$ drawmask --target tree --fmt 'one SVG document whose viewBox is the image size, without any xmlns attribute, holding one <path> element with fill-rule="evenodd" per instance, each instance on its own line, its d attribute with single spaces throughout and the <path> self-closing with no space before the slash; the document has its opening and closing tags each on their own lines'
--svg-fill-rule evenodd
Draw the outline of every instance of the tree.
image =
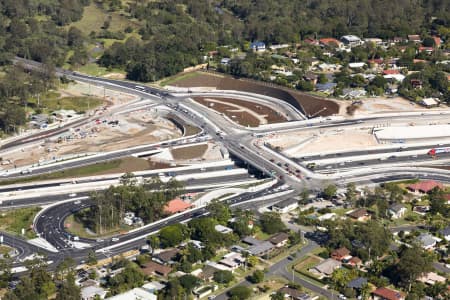
<svg viewBox="0 0 450 300">
<path fill-rule="evenodd" d="M 206 208 L 210 213 L 211 217 L 215 218 L 218 222 L 222 224 L 226 224 L 227 222 L 231 217 L 231 213 L 229 207 L 224 203 L 217 200 L 214 200 L 209 203 L 208 204 Z"/>
<path fill-rule="evenodd" d="M 271 294 L 270 297 L 271 300 L 284 300 L 285 298 L 285 297 L 284 293 L 278 291 L 276 292 Z"/>
<path fill-rule="evenodd" d="M 325 199 L 330 199 L 334 196 L 336 195 L 337 189 L 336 185 L 332 184 L 330 184 L 324 188 L 323 193 Z"/>
<path fill-rule="evenodd" d="M 307 188 L 303 189 L 299 196 L 300 196 L 299 204 L 301 205 L 305 205 L 308 204 L 309 200 L 310 192 Z"/>
<path fill-rule="evenodd" d="M 249 276 L 249 280 L 253 283 L 260 283 L 264 281 L 264 272 L 260 270 L 255 270 L 251 276 Z"/>
<path fill-rule="evenodd" d="M 181 276 L 179 279 L 179 281 L 182 287 L 189 293 L 196 287 L 200 285 L 201 281 L 201 280 L 194 276 L 189 274 L 188 274 Z"/>
<path fill-rule="evenodd" d="M 230 282 L 234 279 L 234 277 L 231 271 L 223 270 L 219 270 L 214 273 L 213 278 L 215 282 L 223 284 L 226 284 Z"/>
<path fill-rule="evenodd" d="M 87 260 L 87 264 L 90 265 L 95 265 L 97 264 L 97 260 L 95 252 L 91 250 L 92 251 L 89 251 Z"/>
<path fill-rule="evenodd" d="M 252 255 L 248 257 L 247 260 L 249 266 L 254 267 L 259 263 L 259 258 L 256 256 L 255 256 Z"/>
<path fill-rule="evenodd" d="M 348 183 L 346 189 L 346 201 L 350 203 L 353 206 L 355 204 L 356 200 L 356 195 L 357 195 L 356 191 L 356 187 L 355 183 Z"/>
<path fill-rule="evenodd" d="M 187 228 L 182 224 L 178 223 L 173 225 L 167 226 L 161 229 L 159 233 L 159 239 L 163 248 L 172 247 L 177 245 L 181 243 L 185 238 L 185 234 L 187 230 Z"/>
<path fill-rule="evenodd" d="M 408 288 L 408 291 L 411 290 L 411 284 L 420 276 L 424 273 L 432 270 L 432 259 L 428 253 L 424 251 L 421 247 L 417 245 L 413 245 L 412 247 L 403 247 L 400 252 L 399 257 L 399 261 L 396 268 L 396 274 L 399 278 L 402 283 Z"/>
<path fill-rule="evenodd" d="M 263 231 L 269 234 L 272 234 L 285 230 L 286 227 L 284 223 L 283 223 L 279 214 L 274 212 L 265 212 L 261 217 L 260 219 L 261 227 Z"/>
<path fill-rule="evenodd" d="M 252 292 L 250 288 L 243 286 L 237 286 L 233 288 L 228 292 L 228 293 L 231 299 L 236 300 L 242 300 L 250 298 Z"/>
<path fill-rule="evenodd" d="M 80 300 L 81 298 L 81 290 L 79 286 L 75 284 L 75 278 L 73 272 L 70 272 L 62 283 L 57 293 L 56 300 Z"/>
</svg>

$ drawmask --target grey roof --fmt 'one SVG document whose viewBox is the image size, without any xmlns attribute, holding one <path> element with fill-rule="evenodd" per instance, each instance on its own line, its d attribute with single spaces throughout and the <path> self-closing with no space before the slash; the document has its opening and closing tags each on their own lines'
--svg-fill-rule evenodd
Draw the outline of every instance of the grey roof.
<svg viewBox="0 0 450 300">
<path fill-rule="evenodd" d="M 401 204 L 396 203 L 398 204 L 394 204 L 389 207 L 389 211 L 390 210 L 396 213 L 401 212 L 399 211 L 403 208 L 405 208 L 405 206 Z"/>
<path fill-rule="evenodd" d="M 439 231 L 442 235 L 446 236 L 450 235 L 450 226 L 447 226 L 447 227 Z"/>
<path fill-rule="evenodd" d="M 294 198 L 291 198 L 284 200 L 277 203 L 273 205 L 274 207 L 281 208 L 281 209 L 289 206 L 293 204 L 298 202 L 298 200 Z"/>
<path fill-rule="evenodd" d="M 315 266 L 314 269 L 315 269 L 319 272 L 326 275 L 331 275 L 336 268 L 341 266 L 343 264 L 339 261 L 335 260 L 331 258 L 327 259 Z"/>
<path fill-rule="evenodd" d="M 248 236 L 241 240 L 245 243 L 253 246 L 255 245 L 258 245 L 262 243 L 263 241 L 257 239 L 251 236 Z"/>
<path fill-rule="evenodd" d="M 256 245 L 252 246 L 247 249 L 248 252 L 253 255 L 261 255 L 273 249 L 274 247 L 271 242 L 266 241 Z"/>
<path fill-rule="evenodd" d="M 367 284 L 367 279 L 363 277 L 359 277 L 351 281 L 347 284 L 347 287 L 356 289 L 360 289 L 365 285 Z"/>
<path fill-rule="evenodd" d="M 338 83 L 330 82 L 326 82 L 328 83 L 320 84 L 321 83 L 316 84 L 315 89 L 316 87 L 316 90 L 320 91 L 324 91 L 333 89 L 337 84 Z"/>
<path fill-rule="evenodd" d="M 418 236 L 417 240 L 425 247 L 434 245 L 436 242 L 436 241 L 431 234 L 425 233 L 422 234 Z"/>
</svg>

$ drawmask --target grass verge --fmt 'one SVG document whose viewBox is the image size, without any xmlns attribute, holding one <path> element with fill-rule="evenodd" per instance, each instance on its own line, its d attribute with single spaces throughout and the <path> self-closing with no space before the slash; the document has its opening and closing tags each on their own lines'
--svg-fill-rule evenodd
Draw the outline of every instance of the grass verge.
<svg viewBox="0 0 450 300">
<path fill-rule="evenodd" d="M 171 77 L 165 79 L 159 82 L 160 87 L 161 86 L 172 85 L 177 82 L 177 81 L 195 77 L 199 75 L 199 73 L 197 72 L 189 72 L 191 73 L 178 74 Z"/>
<path fill-rule="evenodd" d="M 17 235 L 22 235 L 22 229 L 26 230 L 24 236 L 28 239 L 37 237 L 32 228 L 32 223 L 35 216 L 41 209 L 40 207 L 28 207 L 26 208 L 21 208 L 2 212 L 0 215 L 0 229 Z"/>
<path fill-rule="evenodd" d="M 131 157 L 126 157 L 126 158 L 103 162 L 80 167 L 59 171 L 51 173 L 9 180 L 1 181 L 0 185 L 5 185 L 30 182 L 44 180 L 60 179 L 85 176 L 91 176 L 118 173 L 134 172 L 152 169 L 161 169 L 169 167 L 167 164 L 157 163 L 143 159 Z"/>
</svg>

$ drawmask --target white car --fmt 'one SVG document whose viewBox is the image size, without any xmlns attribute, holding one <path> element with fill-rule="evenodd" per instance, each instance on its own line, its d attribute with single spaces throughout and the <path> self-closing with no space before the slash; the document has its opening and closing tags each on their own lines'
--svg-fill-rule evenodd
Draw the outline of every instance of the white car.
<svg viewBox="0 0 450 300">
<path fill-rule="evenodd" d="M 70 196 L 68 197 L 74 197 L 78 195 L 76 193 L 72 193 L 68 195 Z"/>
</svg>

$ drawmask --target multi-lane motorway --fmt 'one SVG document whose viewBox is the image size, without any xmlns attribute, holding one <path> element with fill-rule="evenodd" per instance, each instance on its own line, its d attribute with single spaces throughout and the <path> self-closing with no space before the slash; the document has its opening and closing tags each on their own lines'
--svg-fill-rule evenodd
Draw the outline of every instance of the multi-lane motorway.
<svg viewBox="0 0 450 300">
<path fill-rule="evenodd" d="M 263 135 L 281 131 L 298 130 L 321 130 L 319 129 L 365 126 L 398 122 L 403 123 L 424 118 L 422 114 L 413 113 L 345 120 L 340 119 L 312 120 L 303 120 L 301 114 L 290 113 L 290 118 L 298 118 L 284 124 L 251 130 L 237 125 L 226 118 L 199 104 L 189 100 L 189 95 L 173 93 L 150 87 L 136 89 L 136 84 L 131 82 L 97 78 L 59 69 L 56 72 L 72 79 L 99 85 L 136 95 L 144 99 L 150 99 L 152 103 L 166 105 L 185 120 L 202 128 L 202 136 L 210 138 L 222 143 L 229 152 L 246 164 L 258 169 L 264 174 L 278 178 L 281 184 L 285 183 L 298 193 L 306 187 L 315 189 L 327 182 L 335 182 L 342 185 L 348 182 L 369 183 L 418 177 L 432 178 L 450 183 L 450 171 L 419 167 L 413 164 L 396 166 L 397 163 L 410 162 L 412 158 L 422 163 L 432 159 L 426 154 L 400 155 L 406 151 L 423 151 L 436 145 L 415 146 L 407 147 L 403 145 L 390 150 L 382 149 L 367 150 L 319 155 L 314 154 L 296 159 L 292 159 L 269 149 L 255 145 L 255 134 Z M 79 202 L 70 201 L 53 206 L 42 213 L 37 219 L 34 225 L 36 232 L 57 250 L 57 253 L 43 250 L 53 262 L 52 267 L 65 256 L 70 256 L 79 262 L 85 259 L 89 251 L 94 250 L 100 255 L 109 256 L 140 247 L 145 241 L 145 236 L 160 229 L 165 225 L 185 221 L 207 213 L 202 207 L 169 218 L 119 237 L 119 241 L 114 241 L 110 238 L 103 240 L 79 239 L 87 245 L 84 249 L 73 247 L 73 242 L 65 232 L 64 219 L 74 211 L 90 204 L 88 199 Z M 140 152 L 155 150 L 155 145 L 149 145 L 135 150 L 126 149 L 80 160 L 41 168 L 32 173 L 49 172 L 95 162 L 114 159 Z M 71 198 L 68 194 L 48 196 L 44 193 L 36 199 L 24 198 L 2 203 L 2 207 L 26 205 L 33 203 L 53 203 Z M 18 249 L 22 258 L 37 251 L 36 247 L 20 239 L 4 234 L 4 242 Z M 322 171 L 326 170 L 353 169 L 357 171 L 328 174 L 318 174 L 306 168 L 306 163 L 327 160 L 344 159 L 344 162 L 318 164 L 317 169 Z M 228 200 L 231 204 L 239 205 L 267 193 L 274 193 L 274 190 L 269 190 L 239 195 Z M 430 115 L 430 119 L 448 121 L 449 111 Z M 60 183 L 41 183 L 36 185 L 24 186 L 23 189 L 30 189 L 50 187 Z M 37 135 L 28 140 L 19 140 L 11 146 L 17 146 L 21 143 L 38 142 L 42 135 Z M 354 160 L 353 156 L 388 155 L 387 159 L 369 158 Z M 39 69 L 41 65 L 32 61 L 20 60 L 26 67 Z M 286 165 L 291 169 L 298 169 L 303 176 L 302 179 L 286 172 Z M 197 179 L 197 185 L 217 182 L 218 178 L 210 179 Z M 0 188 L 0 193 L 16 191 L 18 186 Z M 239 180 L 243 177 L 227 178 L 223 180 Z M 78 193 L 77 197 L 88 195 L 88 193 Z M 8 177 L 21 176 L 21 174 L 12 174 Z M 200 170 L 187 170 L 194 173 Z M 255 102 L 259 98 L 255 94 Z M 286 107 L 286 112 L 292 108 Z"/>
</svg>

